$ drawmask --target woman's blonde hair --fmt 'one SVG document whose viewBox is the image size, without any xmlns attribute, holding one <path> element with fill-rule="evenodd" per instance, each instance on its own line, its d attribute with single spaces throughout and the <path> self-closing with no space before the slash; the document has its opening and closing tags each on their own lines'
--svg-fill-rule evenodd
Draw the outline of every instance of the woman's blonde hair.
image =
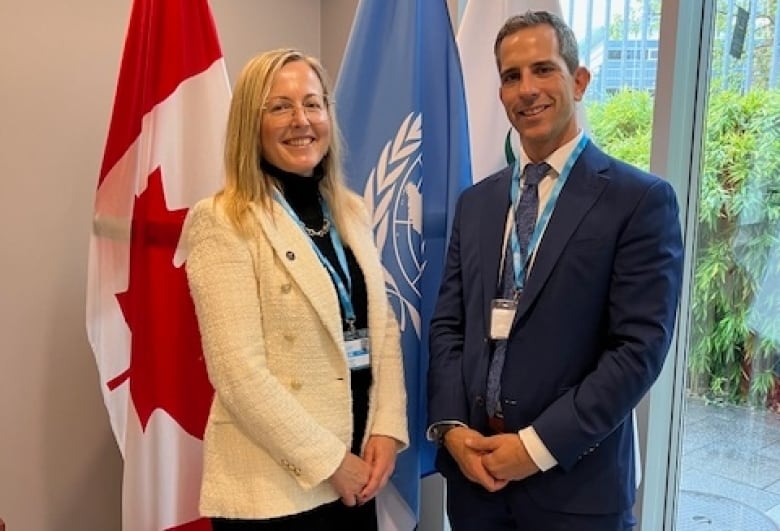
<svg viewBox="0 0 780 531">
<path fill-rule="evenodd" d="M 243 68 L 234 87 L 227 123 L 224 157 L 225 175 L 225 187 L 218 195 L 218 200 L 222 202 L 229 220 L 242 235 L 249 236 L 251 232 L 250 205 L 254 204 L 270 211 L 273 207 L 273 191 L 276 185 L 275 179 L 260 168 L 259 162 L 263 155 L 263 148 L 260 134 L 263 117 L 263 109 L 276 75 L 283 66 L 294 61 L 302 61 L 309 65 L 318 77 L 322 86 L 331 132 L 328 149 L 322 161 L 324 177 L 320 183 L 320 190 L 332 213 L 337 228 L 342 229 L 345 210 L 349 208 L 348 192 L 344 183 L 341 165 L 340 132 L 334 115 L 327 76 L 320 62 L 315 58 L 293 49 L 277 49 L 255 56 Z"/>
</svg>

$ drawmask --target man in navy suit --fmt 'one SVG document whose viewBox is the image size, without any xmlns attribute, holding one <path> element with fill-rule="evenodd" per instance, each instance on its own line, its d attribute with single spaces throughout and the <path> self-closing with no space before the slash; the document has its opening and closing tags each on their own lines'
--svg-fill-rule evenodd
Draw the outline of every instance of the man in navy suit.
<svg viewBox="0 0 780 531">
<path fill-rule="evenodd" d="M 668 182 L 606 155 L 591 142 L 576 123 L 575 102 L 581 100 L 591 76 L 579 63 L 575 35 L 558 16 L 545 12 L 530 12 L 509 19 L 497 36 L 494 49 L 500 77 L 500 98 L 522 144 L 518 161 L 463 192 L 458 204 L 440 293 L 430 328 L 429 400 L 429 437 L 441 443 L 436 465 L 447 480 L 448 512 L 453 531 L 530 530 L 614 531 L 634 528 L 635 477 L 632 411 L 659 375 L 672 337 L 681 283 L 683 247 L 675 193 Z M 536 178 L 525 168 L 528 163 L 537 169 Z"/>
</svg>

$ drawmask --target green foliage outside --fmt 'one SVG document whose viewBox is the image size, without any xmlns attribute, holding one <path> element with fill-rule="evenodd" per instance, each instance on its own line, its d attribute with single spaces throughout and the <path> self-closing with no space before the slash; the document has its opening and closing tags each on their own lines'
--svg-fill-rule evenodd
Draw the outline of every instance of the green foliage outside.
<svg viewBox="0 0 780 531">
<path fill-rule="evenodd" d="M 733 91 L 714 91 L 709 100 L 706 120 L 703 169 L 695 207 L 698 221 L 695 245 L 691 332 L 688 356 L 689 390 L 712 400 L 780 409 L 780 188 L 780 90 L 756 89 L 743 95 Z M 653 100 L 650 93 L 625 89 L 603 103 L 592 103 L 588 109 L 588 119 L 595 141 L 607 152 L 643 168 L 649 167 Z"/>
</svg>

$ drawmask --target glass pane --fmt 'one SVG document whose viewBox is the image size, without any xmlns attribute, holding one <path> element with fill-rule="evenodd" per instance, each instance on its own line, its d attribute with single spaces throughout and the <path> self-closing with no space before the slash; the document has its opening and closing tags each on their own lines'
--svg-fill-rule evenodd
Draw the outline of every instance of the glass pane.
<svg viewBox="0 0 780 531">
<path fill-rule="evenodd" d="M 780 529 L 780 387 L 777 380 L 780 373 L 780 82 L 780 0 L 716 0 L 708 99 L 705 122 L 701 183 L 698 197 L 690 334 L 687 358 L 687 378 L 680 485 L 676 523 L 677 531 L 706 529 L 755 531 Z"/>
<path fill-rule="evenodd" d="M 661 0 L 567 0 L 560 2 L 564 17 L 574 30 L 579 42 L 581 61 L 591 72 L 591 82 L 584 100 L 587 126 L 594 141 L 608 153 L 644 169 L 649 167 L 654 94 L 658 55 Z"/>
</svg>

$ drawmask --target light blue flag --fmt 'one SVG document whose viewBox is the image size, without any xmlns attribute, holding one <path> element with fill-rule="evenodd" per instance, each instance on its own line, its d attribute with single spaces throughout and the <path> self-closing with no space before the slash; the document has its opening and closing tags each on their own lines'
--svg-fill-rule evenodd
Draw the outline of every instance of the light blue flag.
<svg viewBox="0 0 780 531">
<path fill-rule="evenodd" d="M 433 472 L 434 446 L 425 440 L 426 419 L 425 388 L 428 355 L 427 348 L 428 325 L 438 292 L 451 220 L 457 196 L 471 181 L 466 110 L 461 69 L 445 0 L 360 0 L 335 92 L 335 106 L 345 141 L 345 170 L 350 187 L 363 196 L 372 214 L 376 241 L 385 267 L 387 291 L 401 326 L 408 400 L 408 413 L 411 447 L 399 456 L 389 493 L 398 493 L 414 523 L 418 516 L 420 478 Z M 410 529 L 403 525 L 384 525 L 384 529 Z"/>
</svg>

